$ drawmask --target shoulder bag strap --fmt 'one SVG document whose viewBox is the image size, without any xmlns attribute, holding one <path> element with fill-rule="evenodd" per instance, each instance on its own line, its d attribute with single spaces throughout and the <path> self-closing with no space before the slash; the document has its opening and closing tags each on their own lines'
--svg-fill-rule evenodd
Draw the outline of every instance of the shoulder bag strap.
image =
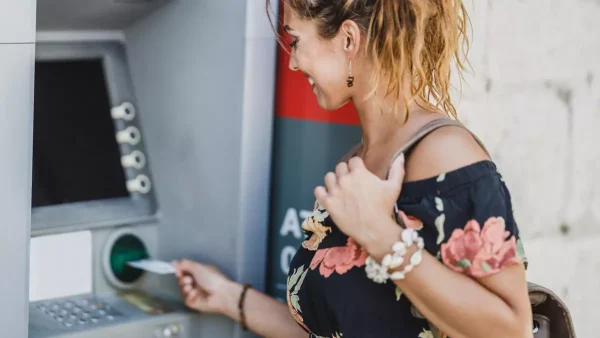
<svg viewBox="0 0 600 338">
<path fill-rule="evenodd" d="M 395 159 L 403 153 L 405 153 L 411 149 L 426 136 L 435 130 L 441 127 L 448 126 L 453 126 L 460 127 L 468 131 L 478 143 L 484 150 L 491 159 L 491 155 L 481 140 L 477 136 L 461 123 L 459 121 L 449 118 L 444 117 L 430 121 L 422 127 L 399 149 L 396 152 L 392 157 L 390 162 L 388 166 L 388 173 L 387 178 L 389 175 L 389 170 L 391 166 Z"/>
</svg>

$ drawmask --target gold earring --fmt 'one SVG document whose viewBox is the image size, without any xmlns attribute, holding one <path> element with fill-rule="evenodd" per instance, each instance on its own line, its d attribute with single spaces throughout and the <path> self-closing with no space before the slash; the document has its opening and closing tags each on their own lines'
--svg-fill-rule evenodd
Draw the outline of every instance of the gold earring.
<svg viewBox="0 0 600 338">
<path fill-rule="evenodd" d="M 347 85 L 348 87 L 352 87 L 354 82 L 354 78 L 352 74 L 352 61 L 349 61 L 349 74 L 347 80 Z"/>
</svg>

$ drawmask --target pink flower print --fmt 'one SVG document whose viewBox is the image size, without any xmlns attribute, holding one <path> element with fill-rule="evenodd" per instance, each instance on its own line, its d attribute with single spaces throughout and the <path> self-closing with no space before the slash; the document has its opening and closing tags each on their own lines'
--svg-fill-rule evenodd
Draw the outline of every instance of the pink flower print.
<svg viewBox="0 0 600 338">
<path fill-rule="evenodd" d="M 365 250 L 356 244 L 356 242 L 351 238 L 349 238 L 346 246 L 321 249 L 317 250 L 311 262 L 310 267 L 313 270 L 319 267 L 320 274 L 326 278 L 330 277 L 334 271 L 341 275 L 347 272 L 354 267 L 359 267 L 365 265 L 367 254 Z"/>
<path fill-rule="evenodd" d="M 447 243 L 441 245 L 441 251 L 442 260 L 447 266 L 456 271 L 465 273 L 469 276 L 479 278 L 491 275 L 501 270 L 507 266 L 521 261 L 517 255 L 517 249 L 516 240 L 505 228 L 505 222 L 503 218 L 499 217 L 491 217 L 486 221 L 482 231 L 480 226 L 476 220 L 472 220 L 467 223 L 464 229 L 455 229 Z"/>
</svg>

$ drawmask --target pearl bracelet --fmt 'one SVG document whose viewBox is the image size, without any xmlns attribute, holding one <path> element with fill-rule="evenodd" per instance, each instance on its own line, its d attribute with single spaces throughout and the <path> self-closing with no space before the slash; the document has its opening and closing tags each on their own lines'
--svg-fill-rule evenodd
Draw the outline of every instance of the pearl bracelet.
<svg viewBox="0 0 600 338">
<path fill-rule="evenodd" d="M 367 257 L 365 269 L 368 278 L 377 283 L 385 283 L 388 279 L 399 280 L 405 279 L 407 273 L 409 272 L 422 261 L 422 251 L 424 247 L 424 242 L 415 229 L 407 228 L 401 232 L 401 241 L 396 242 L 392 247 L 392 253 L 386 254 L 379 265 L 371 256 Z M 412 254 L 408 263 L 402 271 L 397 271 L 390 274 L 388 270 L 397 268 L 403 264 L 409 247 L 416 243 L 418 249 Z"/>
</svg>

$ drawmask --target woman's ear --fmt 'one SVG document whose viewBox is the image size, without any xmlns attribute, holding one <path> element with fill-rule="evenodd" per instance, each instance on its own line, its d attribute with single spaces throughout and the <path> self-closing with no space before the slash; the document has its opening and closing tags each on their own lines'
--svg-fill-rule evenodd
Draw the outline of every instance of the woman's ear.
<svg viewBox="0 0 600 338">
<path fill-rule="evenodd" d="M 360 45 L 361 41 L 361 37 L 360 30 L 358 26 L 354 21 L 350 20 L 345 20 L 340 27 L 339 33 L 342 39 L 344 52 L 353 60 L 358 52 Z"/>
</svg>

